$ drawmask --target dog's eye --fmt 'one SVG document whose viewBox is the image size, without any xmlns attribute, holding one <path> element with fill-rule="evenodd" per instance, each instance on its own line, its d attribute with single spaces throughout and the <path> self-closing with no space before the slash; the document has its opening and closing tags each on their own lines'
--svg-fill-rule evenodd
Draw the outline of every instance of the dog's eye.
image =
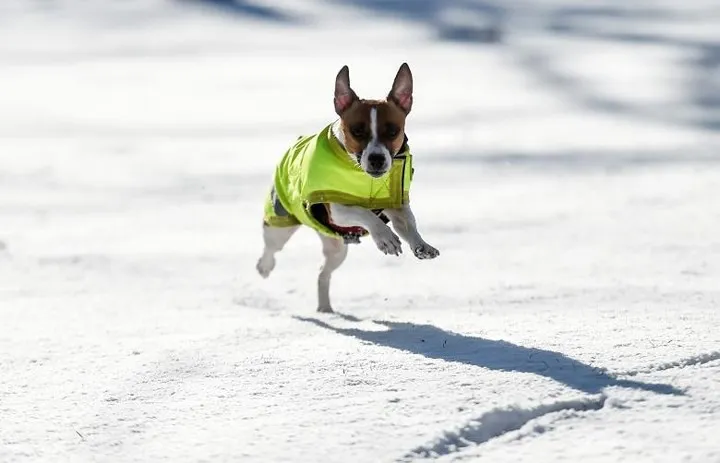
<svg viewBox="0 0 720 463">
<path fill-rule="evenodd" d="M 392 124 L 387 124 L 385 132 L 385 134 L 387 138 L 394 139 L 399 133 L 399 127 L 396 126 Z"/>
<path fill-rule="evenodd" d="M 350 131 L 351 135 L 357 139 L 364 139 L 366 136 L 366 130 L 364 126 L 365 125 L 355 125 L 350 128 Z"/>
</svg>

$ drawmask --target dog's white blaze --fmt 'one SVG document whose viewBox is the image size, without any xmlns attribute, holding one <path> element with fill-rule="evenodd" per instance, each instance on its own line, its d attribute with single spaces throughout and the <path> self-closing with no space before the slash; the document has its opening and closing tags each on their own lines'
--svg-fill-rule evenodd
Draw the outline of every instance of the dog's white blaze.
<svg viewBox="0 0 720 463">
<path fill-rule="evenodd" d="M 370 113 L 371 140 L 368 144 L 364 152 L 371 153 L 377 153 L 379 152 L 389 156 L 389 150 L 385 146 L 385 145 L 379 142 L 378 132 L 377 115 L 377 107 L 372 107 Z"/>
<path fill-rule="evenodd" d="M 392 158 L 388 149 L 385 145 L 379 142 L 377 123 L 377 107 L 372 107 L 370 111 L 370 118 L 371 140 L 363 151 L 360 164 L 363 169 L 367 171 L 368 169 L 368 158 L 371 153 L 382 153 L 385 157 L 385 165 L 388 169 L 392 161 Z"/>
<path fill-rule="evenodd" d="M 370 123 L 372 138 L 370 144 L 377 144 L 378 139 L 377 124 L 377 107 L 372 107 L 370 113 Z"/>
</svg>

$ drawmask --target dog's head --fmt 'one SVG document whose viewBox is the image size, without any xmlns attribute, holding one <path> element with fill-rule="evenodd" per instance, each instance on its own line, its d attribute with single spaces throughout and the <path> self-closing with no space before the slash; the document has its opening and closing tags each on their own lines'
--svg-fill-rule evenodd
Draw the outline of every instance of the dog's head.
<svg viewBox="0 0 720 463">
<path fill-rule="evenodd" d="M 359 98 L 350 86 L 348 66 L 343 66 L 336 78 L 334 100 L 335 111 L 340 117 L 340 127 L 345 147 L 351 157 L 360 165 L 363 170 L 373 177 L 381 177 L 390 169 L 393 157 L 397 155 L 405 141 L 405 120 L 412 107 L 413 80 L 409 66 L 403 62 L 397 73 L 389 93 L 384 100 L 368 100 Z"/>
</svg>

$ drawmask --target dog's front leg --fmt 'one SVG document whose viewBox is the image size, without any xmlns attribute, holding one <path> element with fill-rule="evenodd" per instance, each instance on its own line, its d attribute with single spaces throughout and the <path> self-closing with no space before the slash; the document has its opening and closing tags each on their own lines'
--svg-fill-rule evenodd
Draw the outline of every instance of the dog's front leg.
<svg viewBox="0 0 720 463">
<path fill-rule="evenodd" d="M 370 210 L 364 208 L 353 206 L 348 206 L 337 204 L 330 204 L 330 214 L 333 223 L 339 226 L 346 227 L 359 226 L 368 230 L 379 250 L 386 254 L 399 255 L 402 251 L 401 242 L 397 235 L 378 217 Z"/>
<path fill-rule="evenodd" d="M 433 259 L 439 255 L 439 251 L 435 248 L 424 241 L 417 229 L 416 221 L 413 213 L 409 205 L 406 205 L 401 208 L 395 209 L 387 209 L 383 211 L 391 221 L 393 227 L 398 234 L 408 243 L 416 257 L 420 259 Z"/>
</svg>

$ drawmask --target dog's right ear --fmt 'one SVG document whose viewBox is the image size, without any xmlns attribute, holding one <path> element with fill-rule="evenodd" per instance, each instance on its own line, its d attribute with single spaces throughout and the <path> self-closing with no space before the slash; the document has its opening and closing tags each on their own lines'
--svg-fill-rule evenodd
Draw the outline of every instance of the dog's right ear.
<svg viewBox="0 0 720 463">
<path fill-rule="evenodd" d="M 344 65 L 336 76 L 334 99 L 335 112 L 340 115 L 352 105 L 358 98 L 357 96 L 350 86 L 349 75 L 349 69 L 347 65 Z"/>
</svg>

